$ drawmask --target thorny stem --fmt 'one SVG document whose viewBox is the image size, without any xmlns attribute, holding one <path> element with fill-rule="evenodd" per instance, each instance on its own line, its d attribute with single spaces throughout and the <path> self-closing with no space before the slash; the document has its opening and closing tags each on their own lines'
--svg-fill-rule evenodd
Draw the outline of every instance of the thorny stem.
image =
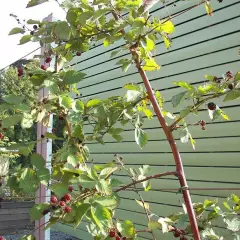
<svg viewBox="0 0 240 240">
<path fill-rule="evenodd" d="M 216 94 L 215 94 L 204 99 L 196 104 L 197 105 L 192 106 L 190 113 L 191 112 L 197 110 L 198 110 L 199 107 L 208 101 L 212 99 L 217 98 L 227 93 L 218 93 Z M 169 128 L 171 131 L 175 130 L 178 123 L 186 117 L 184 116 L 179 116 L 169 127 Z"/>
<path fill-rule="evenodd" d="M 146 209 L 145 202 L 143 198 L 137 189 L 135 180 L 134 180 L 132 175 L 129 170 L 125 167 L 123 162 L 119 159 L 119 161 L 123 168 L 127 171 L 129 176 L 131 179 L 134 186 L 134 192 L 136 192 L 140 199 L 142 203 L 145 213 L 147 217 L 149 223 L 151 221 L 148 210 Z M 157 240 L 156 239 L 155 235 L 153 231 L 150 231 L 151 235 L 152 233 L 153 240 Z"/>
<path fill-rule="evenodd" d="M 129 49 L 135 61 L 136 65 L 136 67 L 142 79 L 148 94 L 149 98 L 151 102 L 160 124 L 165 134 L 171 148 L 175 162 L 176 166 L 176 173 L 178 177 L 180 184 L 181 188 L 187 187 L 187 183 L 180 154 L 177 147 L 176 142 L 172 133 L 171 130 L 167 124 L 161 109 L 159 105 L 155 96 L 148 78 L 145 72 L 142 68 L 140 64 L 140 61 L 139 56 L 136 50 L 136 44 Z M 194 240 L 200 240 L 200 236 L 197 222 L 189 190 L 185 189 L 182 190 L 182 191 L 188 214 L 191 227 L 193 234 Z M 114 12 L 112 12 L 113 15 L 116 21 L 120 20 L 119 19 L 118 15 Z M 123 28 L 121 33 L 125 34 L 125 32 Z"/>
<path fill-rule="evenodd" d="M 175 175 L 176 175 L 176 174 L 175 170 L 174 172 L 168 172 L 162 173 L 147 177 L 143 179 L 135 181 L 134 179 L 133 182 L 120 188 L 114 191 L 117 192 L 118 192 L 126 189 L 130 187 L 135 184 L 141 183 L 151 179 L 156 179 L 164 176 Z"/>
</svg>

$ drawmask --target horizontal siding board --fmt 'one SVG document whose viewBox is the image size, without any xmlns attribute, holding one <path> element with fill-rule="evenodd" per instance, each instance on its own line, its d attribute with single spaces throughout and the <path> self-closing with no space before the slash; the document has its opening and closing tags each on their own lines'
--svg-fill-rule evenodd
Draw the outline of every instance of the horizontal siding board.
<svg viewBox="0 0 240 240">
<path fill-rule="evenodd" d="M 165 49 L 163 42 L 159 40 L 154 54 L 158 63 L 162 66 L 161 70 L 147 73 L 153 88 L 160 90 L 165 100 L 165 109 L 176 114 L 185 106 L 192 103 L 186 102 L 176 108 L 172 108 L 171 97 L 183 90 L 173 85 L 173 81 L 186 81 L 196 86 L 205 82 L 204 75 L 220 75 L 229 70 L 235 72 L 239 71 L 240 61 L 238 54 L 240 31 L 239 27 L 240 11 L 240 0 L 228 0 L 220 4 L 216 1 L 212 2 L 214 13 L 213 17 L 207 16 L 203 5 L 192 10 L 187 13 L 173 19 L 176 29 L 172 36 L 173 44 L 169 51 Z M 220 198 L 220 203 L 233 192 L 240 195 L 240 190 L 208 190 L 200 188 L 240 188 L 239 178 L 240 132 L 239 128 L 240 120 L 239 109 L 240 105 L 239 101 L 222 102 L 223 98 L 219 98 L 215 101 L 230 118 L 229 123 L 222 119 L 212 122 L 209 118 L 206 106 L 202 106 L 197 117 L 191 113 L 188 117 L 188 123 L 195 123 L 202 119 L 207 122 L 206 131 L 202 131 L 198 125 L 190 129 L 192 135 L 196 140 L 196 150 L 194 151 L 190 144 L 183 144 L 178 140 L 176 141 L 181 153 L 189 188 L 198 188 L 198 190 L 190 190 L 194 202 L 202 201 L 206 198 Z M 153 174 L 169 171 L 174 171 L 175 165 L 171 151 L 155 115 L 150 121 L 145 118 L 143 129 L 149 134 L 149 142 L 142 150 L 135 144 L 133 127 L 130 123 L 123 127 L 119 123 L 115 125 L 124 129 L 122 135 L 124 139 L 122 143 L 117 143 L 110 135 L 106 135 L 104 139 L 106 142 L 105 146 L 92 142 L 88 144 L 91 153 L 90 158 L 97 164 L 107 163 L 114 159 L 113 155 L 117 153 L 122 156 L 127 167 L 138 168 L 142 165 L 147 164 L 151 166 Z M 76 70 L 83 70 L 87 75 L 85 79 L 77 85 L 82 94 L 81 98 L 85 101 L 94 98 L 105 99 L 114 95 L 122 96 L 127 92 L 122 87 L 128 82 L 143 84 L 134 67 L 131 67 L 127 73 L 123 73 L 119 67 L 115 65 L 118 60 L 129 56 L 128 52 L 122 52 L 120 56 L 109 60 L 112 49 L 116 49 L 124 43 L 120 41 L 108 47 L 97 46 L 85 53 L 80 57 L 75 57 L 72 62 Z M 179 188 L 179 181 L 174 177 L 169 176 L 164 178 L 151 180 L 153 190 L 147 193 L 142 190 L 141 183 L 137 185 L 146 202 L 150 202 L 153 212 L 165 216 L 174 212 L 182 211 L 181 203 L 182 195 L 176 193 Z M 147 223 L 143 210 L 134 200 L 138 196 L 134 193 L 127 190 L 119 193 L 122 198 L 121 204 L 115 215 L 121 220 L 129 219 L 137 223 L 137 229 L 145 229 Z M 83 222 L 76 231 L 71 226 L 57 225 L 58 229 L 81 239 L 91 239 L 86 230 L 87 222 Z M 195 0 L 190 2 L 184 1 L 168 1 L 170 15 L 177 13 L 199 2 Z M 156 4 L 151 15 L 163 18 L 168 16 L 166 10 L 162 5 Z M 112 176 L 126 184 L 132 182 L 124 172 L 117 172 Z M 158 232 L 157 239 L 174 239 L 171 234 L 164 235 Z M 93 130 L 89 124 L 84 124 L 85 135 L 91 134 Z M 141 239 L 153 239 L 149 233 L 140 233 Z M 218 227 L 216 231 L 222 233 L 222 223 L 217 222 L 213 224 Z M 167 119 L 168 125 L 173 121 Z M 178 138 L 178 133 L 174 132 L 175 137 Z M 172 7 L 175 2 L 177 7 Z M 231 239 L 227 236 L 223 239 Z"/>
<path fill-rule="evenodd" d="M 205 131 L 202 130 L 200 126 L 194 126 L 189 128 L 190 133 L 191 132 L 192 136 L 194 139 L 203 138 L 216 138 L 225 137 L 240 136 L 240 122 L 232 122 L 228 123 L 224 124 L 224 128 L 223 128 L 222 124 L 215 124 L 207 125 Z M 166 139 L 166 138 L 161 128 L 155 128 L 151 129 L 147 129 L 145 130 L 148 135 L 148 139 L 151 140 L 162 140 Z M 134 130 L 130 130 L 122 132 L 121 135 L 123 137 L 123 141 L 135 141 L 135 130 L 133 129 Z M 105 143 L 106 142 L 116 142 L 116 141 L 111 135 L 107 134 L 106 134 L 104 138 Z M 180 131 L 174 131 L 174 135 L 176 139 L 179 139 L 179 135 Z M 196 148 L 198 148 L 197 145 L 197 141 L 196 144 Z"/>
<path fill-rule="evenodd" d="M 240 187 L 239 182 L 231 182 L 229 181 L 225 182 L 220 179 L 222 178 L 216 179 L 213 180 L 215 181 L 209 181 L 203 178 L 208 176 L 204 175 L 205 169 L 203 173 L 202 171 L 202 179 L 196 179 L 198 178 L 191 179 L 187 177 L 188 184 L 189 188 L 196 188 L 199 190 L 191 190 L 190 192 L 194 194 L 200 194 L 208 196 L 214 195 L 215 196 L 216 195 L 220 197 L 229 197 L 232 192 L 234 192 L 239 195 L 240 194 L 240 190 L 234 190 L 229 191 L 225 190 L 211 190 L 201 189 L 204 188 L 234 188 L 239 189 Z M 165 178 L 161 178 L 159 179 L 155 179 L 151 180 L 151 184 L 153 189 L 157 190 L 168 191 L 172 191 L 179 192 L 175 189 L 179 189 L 179 183 L 177 179 Z M 116 176 L 115 174 L 114 178 L 121 180 L 124 184 L 130 184 L 129 177 L 123 176 Z M 143 187 L 139 184 L 138 183 L 137 187 L 141 188 Z M 149 195 L 150 197 L 151 195 L 151 191 Z M 157 198 L 156 201 L 160 201 Z M 148 198 L 145 200 L 148 201 Z"/>
<path fill-rule="evenodd" d="M 174 22 L 177 26 L 179 23 L 179 21 L 183 23 L 184 21 L 184 24 L 182 24 L 176 27 L 176 30 L 174 34 L 173 33 L 173 38 L 179 35 L 176 34 L 185 34 L 186 32 L 190 32 L 194 30 L 198 29 L 199 26 L 203 27 L 204 26 L 208 26 L 210 21 L 212 26 L 217 20 L 219 21 L 223 19 L 228 18 L 227 19 L 234 15 L 234 10 L 232 5 L 228 8 L 223 8 L 235 2 L 233 1 L 228 2 L 230 3 L 225 4 L 225 6 L 221 5 L 216 5 L 215 11 L 216 9 L 215 18 L 210 19 L 206 18 L 205 12 L 198 9 L 193 10 L 193 11 L 197 11 L 192 13 L 193 19 L 200 14 L 202 18 L 200 22 L 199 19 L 193 20 L 190 21 L 191 17 L 189 19 L 189 16 L 185 14 L 182 15 L 182 19 L 180 21 L 179 18 L 174 19 Z M 88 61 L 80 62 L 82 63 L 75 66 L 80 70 L 91 66 L 92 65 L 88 64 L 92 62 L 90 58 Z M 229 16 L 227 13 L 224 17 L 220 12 L 224 10 L 225 12 L 230 11 L 232 12 Z M 107 50 L 108 52 L 109 48 L 99 47 L 102 48 L 103 52 Z M 98 61 L 100 62 L 104 61 L 104 57 L 105 56 L 101 55 L 102 60 Z M 101 49 L 99 49 L 98 50 L 98 54 L 100 53 Z M 85 53 L 84 53 L 84 57 L 87 58 L 89 57 L 85 57 L 85 55 L 89 52 Z M 222 9 L 218 12 L 217 10 L 218 8 Z M 95 57 L 94 62 L 98 62 Z M 96 52 L 95 54 L 92 54 L 92 56 L 96 56 Z M 118 43 L 118 41 L 116 45 L 120 45 Z M 159 12 L 158 14 L 157 12 L 158 16 L 159 18 Z M 191 10 L 189 13 L 191 14 Z M 185 21 L 188 20 L 188 22 Z M 91 55 L 91 50 L 90 53 Z M 109 54 L 111 53 L 106 53 Z"/>
<path fill-rule="evenodd" d="M 239 178 L 238 174 L 240 170 L 238 169 L 240 168 L 229 168 L 227 169 L 228 173 L 227 175 L 225 174 L 226 170 L 225 168 L 220 168 L 214 167 L 214 169 L 210 168 L 198 167 L 199 168 L 190 167 L 186 167 L 185 165 L 185 173 L 187 178 L 190 179 L 196 179 L 200 181 L 214 181 L 216 180 L 226 182 L 230 182 L 238 184 L 239 182 Z M 174 171 L 175 170 L 175 166 L 155 166 L 151 168 L 151 173 L 148 175 L 154 175 L 159 173 L 170 172 Z M 127 173 L 124 171 L 122 171 L 118 173 L 120 174 L 115 174 L 112 176 L 118 175 L 127 177 Z M 127 166 L 137 170 L 140 166 L 133 165 L 129 165 Z M 172 176 L 168 176 L 164 178 L 166 178 L 170 179 L 170 178 L 175 180 L 177 178 Z M 240 190 L 240 185 L 239 188 Z"/>
<path fill-rule="evenodd" d="M 189 153 L 181 153 L 182 160 L 185 167 L 197 167 L 204 168 L 204 167 L 208 168 L 213 167 L 211 168 L 220 167 L 224 168 L 231 167 L 239 167 L 239 153 L 199 153 L 195 154 L 193 151 Z M 158 166 L 175 166 L 175 165 L 172 153 L 164 153 L 148 154 L 144 155 L 141 153 L 136 154 L 120 154 L 124 158 L 124 162 L 127 166 L 130 165 L 136 165 L 140 167 L 142 165 L 152 165 L 153 167 Z M 102 164 L 107 163 L 113 160 L 114 158 L 113 154 L 109 153 L 110 154 L 90 154 L 90 158 L 94 160 L 94 162 L 98 164 Z"/>
<path fill-rule="evenodd" d="M 89 147 L 94 154 L 100 152 L 105 153 L 109 152 L 122 154 L 120 153 L 125 152 L 131 153 L 136 152 L 160 152 L 158 153 L 165 152 L 170 152 L 170 148 L 167 141 L 155 142 L 149 142 L 144 148 L 144 150 L 141 150 L 138 145 L 134 142 L 112 143 L 106 143 L 104 147 L 99 144 L 89 144 Z M 211 139 L 198 139 L 197 144 L 198 144 L 197 152 L 221 152 L 230 151 L 228 152 L 235 151 L 240 151 L 239 142 L 240 138 L 232 137 L 223 139 L 219 138 L 218 141 L 214 141 Z M 193 152 L 192 148 L 190 144 L 181 144 L 181 142 L 177 140 L 176 142 L 179 148 L 179 152 Z"/>
</svg>

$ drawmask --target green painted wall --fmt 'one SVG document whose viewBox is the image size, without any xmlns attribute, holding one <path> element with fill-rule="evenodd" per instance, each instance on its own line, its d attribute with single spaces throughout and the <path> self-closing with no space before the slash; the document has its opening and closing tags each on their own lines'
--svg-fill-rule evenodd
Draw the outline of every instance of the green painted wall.
<svg viewBox="0 0 240 240">
<path fill-rule="evenodd" d="M 226 0 L 220 4 L 216 1 L 212 1 L 214 13 L 213 17 L 206 16 L 204 5 L 174 19 L 176 30 L 172 36 L 173 46 L 167 52 L 161 40 L 157 45 L 155 56 L 157 61 L 162 67 L 160 71 L 148 73 L 153 88 L 160 90 L 166 101 L 165 108 L 177 114 L 180 108 L 173 109 L 170 102 L 172 96 L 181 90 L 173 86 L 172 82 L 184 80 L 195 85 L 203 83 L 205 74 L 218 75 L 229 70 L 235 72 L 240 70 L 240 60 L 238 53 L 240 38 L 240 0 Z M 197 127 L 192 129 L 191 133 L 196 140 L 196 151 L 192 150 L 190 144 L 182 144 L 177 140 L 184 164 L 189 187 L 240 187 L 239 175 L 240 161 L 240 109 L 239 101 L 221 103 L 221 99 L 218 99 L 219 105 L 230 117 L 230 122 L 226 122 L 219 120 L 213 123 L 209 119 L 207 111 L 203 108 L 198 117 L 189 115 L 189 120 L 196 121 L 203 119 L 207 121 L 207 130 L 203 131 Z M 91 156 L 97 164 L 112 161 L 114 152 L 120 154 L 127 165 L 138 168 L 143 164 L 148 164 L 152 166 L 152 172 L 157 173 L 175 170 L 174 161 L 167 142 L 155 116 L 153 120 L 145 122 L 144 126 L 150 138 L 148 145 L 142 150 L 134 143 L 134 130 L 132 126 L 127 125 L 123 134 L 124 139 L 123 143 L 117 143 L 108 135 L 105 139 L 106 143 L 104 147 L 95 143 L 88 144 L 92 154 Z M 112 49 L 118 48 L 123 42 L 118 43 L 107 48 L 96 46 L 88 52 L 84 53 L 81 57 L 75 57 L 72 63 L 75 68 L 86 73 L 87 77 L 78 86 L 84 100 L 92 98 L 100 98 L 104 99 L 113 95 L 124 95 L 123 85 L 129 82 L 141 83 L 141 80 L 134 67 L 130 68 L 128 72 L 124 74 L 116 64 L 120 57 L 130 55 L 126 52 L 119 57 L 109 60 Z M 178 181 L 173 177 L 166 177 L 161 179 L 152 181 L 152 191 L 147 194 L 143 192 L 144 199 L 150 203 L 153 211 L 162 216 L 178 211 L 182 211 L 181 204 L 182 196 L 173 191 L 160 190 L 164 188 L 179 188 Z M 137 195 L 131 192 L 126 191 L 119 193 L 123 198 L 119 210 L 115 213 L 119 219 L 129 219 L 135 222 L 141 230 L 145 227 L 147 221 L 142 209 L 134 202 Z M 208 191 L 192 191 L 193 202 L 201 201 L 206 198 L 223 198 L 229 196 L 231 192 L 225 191 Z M 57 225 L 56 228 L 84 240 L 92 239 L 86 231 L 85 223 L 76 230 L 67 225 Z M 173 14 L 185 9 L 199 1 L 175 1 L 171 0 L 168 5 L 168 11 Z M 158 4 L 152 11 L 152 16 L 167 17 L 166 9 Z M 172 235 L 163 235 L 159 232 L 156 239 L 173 239 Z M 119 173 L 115 176 L 125 182 L 129 181 L 125 174 Z M 140 234 L 141 239 L 151 239 L 150 233 Z M 85 133 L 91 133 L 92 127 L 85 124 Z M 221 233 L 223 229 L 221 223 L 215 223 Z M 235 191 L 236 194 L 240 195 L 240 191 Z M 176 2 L 176 7 L 172 6 Z"/>
</svg>

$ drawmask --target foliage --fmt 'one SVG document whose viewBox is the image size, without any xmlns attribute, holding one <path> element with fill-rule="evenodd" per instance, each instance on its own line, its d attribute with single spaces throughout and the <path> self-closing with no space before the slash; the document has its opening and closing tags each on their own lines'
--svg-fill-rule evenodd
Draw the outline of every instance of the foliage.
<svg viewBox="0 0 240 240">
<path fill-rule="evenodd" d="M 151 17 L 148 12 L 149 6 L 144 5 L 141 1 L 129 1 L 121 0 L 113 2 L 102 0 L 91 2 L 83 1 L 64 1 L 63 6 L 67 13 L 66 20 L 54 22 L 39 21 L 31 19 L 27 21 L 27 26 L 22 29 L 13 29 L 10 34 L 24 34 L 20 40 L 20 44 L 24 44 L 30 41 L 39 41 L 40 45 L 45 47 L 44 55 L 38 56 L 47 63 L 54 59 L 54 68 L 43 65 L 37 68 L 27 68 L 17 74 L 26 78 L 36 89 L 47 88 L 49 92 L 48 96 L 38 101 L 27 101 L 26 97 L 16 91 L 4 96 L 0 107 L 3 113 L 2 118 L 2 128 L 13 128 L 19 123 L 23 129 L 32 128 L 36 122 L 48 127 L 51 113 L 60 121 L 63 128 L 56 134 L 56 130 L 44 134 L 41 139 L 12 144 L 6 148 L 16 150 L 27 159 L 28 165 L 17 169 L 8 176 L 8 186 L 16 192 L 35 192 L 40 184 L 48 185 L 53 194 L 50 202 L 37 204 L 30 210 L 31 220 L 37 220 L 50 212 L 50 218 L 48 227 L 58 222 L 72 224 L 77 228 L 83 219 L 89 220 L 88 231 L 97 239 L 137 239 L 139 231 L 130 220 L 120 221 L 114 219 L 114 214 L 121 201 L 118 192 L 130 187 L 138 196 L 137 204 L 143 207 L 148 218 L 148 228 L 144 231 L 152 233 L 154 239 L 154 231 L 160 229 L 163 233 L 172 232 L 182 239 L 188 239 L 192 234 L 189 226 L 183 229 L 178 229 L 177 224 L 185 224 L 188 218 L 186 213 L 181 213 L 166 217 L 160 217 L 151 212 L 149 204 L 145 202 L 136 187 L 136 183 L 141 183 L 145 191 L 149 191 L 151 187 L 150 180 L 160 176 L 149 176 L 150 171 L 149 166 L 145 165 L 138 169 L 127 168 L 122 158 L 115 155 L 115 160 L 103 165 L 95 165 L 91 162 L 89 146 L 91 142 L 97 143 L 104 145 L 104 137 L 108 134 L 118 142 L 122 141 L 123 125 L 128 124 L 134 125 L 136 142 L 141 149 L 147 144 L 148 138 L 147 134 L 143 129 L 144 119 L 152 119 L 153 111 L 149 95 L 141 85 L 131 84 L 125 84 L 126 95 L 122 96 L 113 96 L 107 99 L 92 99 L 85 101 L 71 97 L 73 92 L 80 95 L 76 87 L 84 78 L 85 74 L 75 70 L 68 64 L 73 58 L 74 54 L 79 55 L 83 54 L 97 42 L 103 43 L 105 47 L 123 39 L 126 43 L 117 51 L 112 52 L 111 58 L 120 53 L 130 51 L 131 55 L 116 62 L 125 73 L 134 63 L 138 70 L 151 71 L 157 70 L 161 68 L 152 56 L 158 39 L 162 39 L 168 49 L 171 45 L 170 35 L 175 30 L 170 18 L 163 20 Z M 200 86 L 195 87 L 186 82 L 174 83 L 185 90 L 172 97 L 172 103 L 175 108 L 186 99 L 188 106 L 175 116 L 164 108 L 164 101 L 159 91 L 153 93 L 165 117 L 170 118 L 171 124 L 168 129 L 169 135 L 173 131 L 179 131 L 181 141 L 185 143 L 189 140 L 194 147 L 195 144 L 188 127 L 198 125 L 204 130 L 205 123 L 202 119 L 194 123 L 188 123 L 186 117 L 190 114 L 197 114 L 200 107 L 206 107 L 213 122 L 218 116 L 228 120 L 228 116 L 212 101 L 216 98 L 224 96 L 224 101 L 238 99 L 240 96 L 238 87 L 240 78 L 238 73 L 227 72 L 222 78 L 206 75 L 208 82 Z M 195 205 L 199 225 L 202 231 L 203 238 L 217 239 L 212 229 L 209 229 L 209 222 L 217 216 L 223 216 L 215 202 L 207 200 L 202 204 Z M 43 157 L 35 153 L 36 143 L 47 140 L 64 141 L 52 156 L 52 174 L 45 167 Z M 131 183 L 124 186 L 113 174 L 118 171 L 123 171 L 131 178 Z M 225 222 L 230 230 L 237 234 L 237 220 L 228 218 L 229 214 L 225 214 Z M 47 1 L 31 0 L 26 7 L 32 7 Z M 87 123 L 93 127 L 92 134 L 86 134 L 83 127 Z M 207 219 L 202 216 L 210 206 L 213 216 Z M 206 3 L 207 12 L 211 16 L 209 1 L 201 1 Z M 3 115 L 10 110 L 14 113 L 10 115 Z M 121 17 L 123 12 L 128 12 L 127 16 Z M 31 239 L 31 236 L 26 236 L 22 239 Z M 29 30 L 29 25 L 33 25 L 33 30 Z M 237 211 L 230 207 L 228 211 Z"/>
</svg>

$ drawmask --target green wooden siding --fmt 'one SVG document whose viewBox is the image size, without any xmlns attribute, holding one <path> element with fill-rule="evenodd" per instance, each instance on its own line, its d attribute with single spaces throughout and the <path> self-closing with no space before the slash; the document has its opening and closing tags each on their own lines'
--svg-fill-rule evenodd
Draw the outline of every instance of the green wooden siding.
<svg viewBox="0 0 240 240">
<path fill-rule="evenodd" d="M 165 108 L 176 114 L 182 107 L 173 108 L 170 101 L 171 97 L 181 90 L 173 85 L 173 81 L 186 81 L 194 85 L 203 84 L 205 74 L 218 75 L 229 70 L 235 72 L 240 70 L 240 59 L 238 55 L 240 36 L 240 0 L 228 0 L 221 3 L 212 0 L 214 11 L 214 17 L 206 16 L 204 5 L 173 19 L 177 31 L 172 36 L 173 44 L 170 49 L 166 50 L 162 41 L 157 42 L 156 59 L 161 66 L 161 71 L 149 72 L 148 75 L 153 88 L 160 90 L 165 100 Z M 215 188 L 240 188 L 239 174 L 240 162 L 240 106 L 239 101 L 235 101 L 222 103 L 222 98 L 215 102 L 229 115 L 231 121 L 227 122 L 220 119 L 212 123 L 204 106 L 197 117 L 193 115 L 189 116 L 189 121 L 196 122 L 201 119 L 207 120 L 206 132 L 197 127 L 191 129 L 192 135 L 196 141 L 196 150 L 194 151 L 190 144 L 182 144 L 176 134 L 177 143 L 181 152 L 189 187 L 196 188 L 210 187 Z M 123 157 L 127 167 L 139 168 L 143 164 L 152 165 L 152 174 L 175 170 L 175 165 L 170 148 L 154 114 L 154 119 L 145 121 L 144 128 L 149 136 L 149 143 L 141 150 L 134 141 L 134 129 L 130 124 L 125 126 L 122 136 L 124 137 L 123 143 L 118 143 L 110 136 L 105 136 L 105 146 L 93 142 L 89 144 L 91 155 L 95 163 L 105 163 L 113 160 L 113 154 L 117 153 Z M 95 98 L 103 99 L 115 95 L 123 95 L 126 91 L 121 87 L 128 82 L 141 83 L 141 79 L 133 66 L 124 74 L 116 64 L 120 57 L 129 57 L 128 51 L 124 52 L 118 57 L 110 59 L 111 51 L 124 44 L 120 41 L 107 48 L 97 45 L 80 57 L 75 57 L 72 62 L 72 66 L 88 75 L 78 86 L 84 100 Z M 178 211 L 182 211 L 181 203 L 182 199 L 181 194 L 176 194 L 176 190 L 165 190 L 169 188 L 179 188 L 179 183 L 175 177 L 166 177 L 152 181 L 152 190 L 148 193 L 142 192 L 144 199 L 150 203 L 153 211 L 161 216 L 165 216 Z M 120 219 L 131 219 L 139 229 L 146 228 L 147 219 L 142 209 L 135 202 L 136 194 L 129 191 L 124 191 L 119 193 L 122 198 L 120 207 L 116 212 L 116 216 Z M 221 200 L 230 195 L 231 191 L 191 191 L 193 202 L 202 201 L 206 198 L 217 198 Z M 84 240 L 92 239 L 86 229 L 85 221 L 76 231 L 69 225 L 57 225 L 56 228 Z M 168 9 L 171 14 L 177 13 L 197 3 L 198 1 L 172 1 L 168 2 Z M 151 12 L 152 16 L 167 17 L 166 9 L 157 4 Z M 114 176 L 127 183 L 129 179 L 124 172 L 119 172 Z M 174 239 L 171 234 L 163 235 L 159 232 L 156 239 Z M 221 221 L 214 224 L 220 233 L 224 230 Z M 147 233 L 140 233 L 140 239 L 151 239 L 151 235 Z M 85 124 L 84 129 L 87 134 L 92 133 L 92 126 Z M 232 191 L 239 195 L 240 191 Z"/>
</svg>

